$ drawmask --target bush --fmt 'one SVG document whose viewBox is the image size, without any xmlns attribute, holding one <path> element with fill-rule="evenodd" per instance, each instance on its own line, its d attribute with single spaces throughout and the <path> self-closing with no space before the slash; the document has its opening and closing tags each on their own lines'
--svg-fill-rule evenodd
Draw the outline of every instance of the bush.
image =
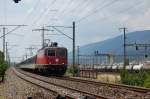
<svg viewBox="0 0 150 99">
<path fill-rule="evenodd" d="M 143 71 L 139 71 L 138 73 L 130 73 L 126 70 L 122 70 L 120 75 L 121 77 L 121 83 L 124 84 L 138 86 L 143 86 L 146 78 L 147 78 L 146 75 L 147 74 Z"/>
<path fill-rule="evenodd" d="M 4 61 L 4 56 L 2 52 L 0 52 L 0 76 L 2 77 L 2 81 L 4 81 L 4 79 L 5 71 L 6 71 L 8 67 L 8 63 Z"/>
<path fill-rule="evenodd" d="M 78 65 L 74 65 L 76 66 L 71 66 L 67 69 L 67 73 L 73 75 L 73 76 L 77 76 L 79 69 Z"/>
<path fill-rule="evenodd" d="M 146 75 L 146 77 L 144 81 L 144 85 L 142 86 L 149 88 L 150 88 L 150 72 L 147 72 Z"/>
</svg>

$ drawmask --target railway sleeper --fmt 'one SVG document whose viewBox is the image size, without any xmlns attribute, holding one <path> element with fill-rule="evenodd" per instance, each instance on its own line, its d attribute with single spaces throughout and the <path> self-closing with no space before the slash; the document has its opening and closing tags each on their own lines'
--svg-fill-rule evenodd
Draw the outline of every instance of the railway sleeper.
<svg viewBox="0 0 150 99">
<path fill-rule="evenodd" d="M 64 96 L 59 96 L 55 99 L 104 99 L 102 98 L 101 98 L 93 96 L 81 96 L 83 95 L 79 96 L 72 96 L 66 95 Z"/>
</svg>

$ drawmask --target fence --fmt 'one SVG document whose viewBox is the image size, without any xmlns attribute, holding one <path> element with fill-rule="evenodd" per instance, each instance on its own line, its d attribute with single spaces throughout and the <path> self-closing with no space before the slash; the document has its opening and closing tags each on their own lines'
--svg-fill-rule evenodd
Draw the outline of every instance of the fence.
<svg viewBox="0 0 150 99">
<path fill-rule="evenodd" d="M 94 66 L 109 66 L 115 64 L 123 65 L 124 60 L 124 56 L 122 55 L 101 55 L 103 56 L 99 55 L 78 55 L 80 56 L 76 58 L 76 64 L 79 64 L 80 68 L 94 68 Z M 150 61 L 150 57 L 148 56 L 149 57 L 145 57 L 145 55 L 127 55 L 126 58 L 127 59 L 129 60 L 129 64 L 137 64 L 144 63 Z M 72 63 L 72 59 L 69 59 L 69 65 L 73 64 Z"/>
</svg>

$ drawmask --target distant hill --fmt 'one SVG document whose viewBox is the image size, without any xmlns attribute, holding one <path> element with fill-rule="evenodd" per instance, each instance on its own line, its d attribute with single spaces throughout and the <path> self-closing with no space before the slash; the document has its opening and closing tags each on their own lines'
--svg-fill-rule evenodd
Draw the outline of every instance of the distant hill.
<svg viewBox="0 0 150 99">
<path fill-rule="evenodd" d="M 94 51 L 97 50 L 100 52 L 105 53 L 109 52 L 115 54 L 119 54 L 123 55 L 123 35 L 119 35 L 121 36 L 118 36 L 114 38 L 109 39 L 99 42 L 88 44 L 84 46 L 81 46 L 80 49 L 80 54 L 94 54 Z M 139 31 L 128 33 L 127 32 L 127 36 L 126 34 L 127 38 L 126 40 L 128 44 L 131 43 L 132 43 L 132 44 L 136 42 L 136 43 L 145 44 L 143 43 L 150 44 L 150 30 L 145 30 L 143 31 Z M 139 48 L 139 49 L 137 52 L 135 47 L 127 47 L 127 53 L 130 54 L 144 54 L 144 50 L 145 52 L 144 48 Z M 150 49 L 149 47 L 148 50 Z"/>
</svg>

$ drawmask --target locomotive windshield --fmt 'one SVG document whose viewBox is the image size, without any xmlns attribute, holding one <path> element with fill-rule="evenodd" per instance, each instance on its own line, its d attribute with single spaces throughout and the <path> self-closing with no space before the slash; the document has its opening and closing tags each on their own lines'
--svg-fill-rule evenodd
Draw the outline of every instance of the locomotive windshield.
<svg viewBox="0 0 150 99">
<path fill-rule="evenodd" d="M 55 50 L 49 49 L 47 51 L 47 56 L 55 56 Z"/>
<path fill-rule="evenodd" d="M 63 57 L 67 56 L 67 52 L 66 49 L 48 49 L 46 54 L 48 55 L 46 56 L 58 56 Z"/>
<path fill-rule="evenodd" d="M 66 50 L 64 49 L 60 49 L 58 50 L 57 51 L 57 56 L 63 56 L 61 57 L 66 56 Z"/>
</svg>

